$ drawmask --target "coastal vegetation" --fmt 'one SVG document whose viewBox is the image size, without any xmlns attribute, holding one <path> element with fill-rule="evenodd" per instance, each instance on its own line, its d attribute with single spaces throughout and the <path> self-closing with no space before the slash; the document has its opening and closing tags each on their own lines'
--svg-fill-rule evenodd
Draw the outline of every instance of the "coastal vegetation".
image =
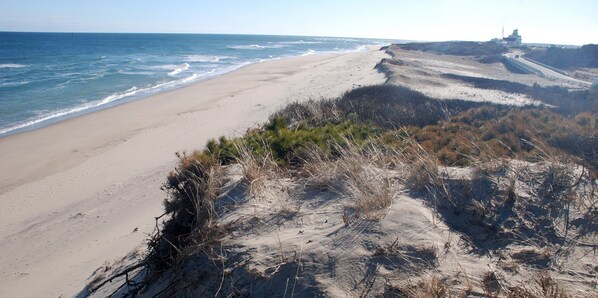
<svg viewBox="0 0 598 298">
<path fill-rule="evenodd" d="M 387 148 L 402 149 L 406 143 L 394 136 L 402 136 L 414 141 L 428 152 L 435 154 L 444 165 L 468 165 L 471 156 L 514 157 L 526 160 L 536 160 L 539 155 L 563 151 L 585 159 L 594 144 L 590 141 L 598 135 L 596 130 L 598 110 L 588 112 L 569 108 L 556 107 L 552 109 L 533 107 L 523 109 L 457 100 L 439 101 L 403 87 L 387 85 L 359 88 L 338 99 L 303 104 L 295 103 L 276 113 L 262 129 L 250 130 L 241 140 L 230 140 L 224 137 L 209 142 L 204 153 L 224 165 L 236 161 L 240 156 L 236 142 L 242 141 L 254 154 L 270 154 L 273 160 L 280 165 L 298 166 L 306 160 L 306 149 L 315 146 L 329 157 L 337 155 L 334 146 L 351 144 L 359 147 L 374 143 Z M 558 102 L 571 102 L 578 98 L 578 93 L 568 93 L 567 99 Z M 542 152 L 533 144 L 546 145 L 542 150 L 551 152 Z M 594 161 L 589 157 L 590 164 Z M 492 153 L 487 152 L 491 147 Z"/>
<path fill-rule="evenodd" d="M 346 228 L 369 222 L 382 222 L 403 187 L 430 208 L 437 218 L 461 235 L 474 254 L 503 254 L 514 246 L 525 246 L 525 250 L 510 252 L 509 264 L 499 261 L 500 270 L 487 271 L 477 286 L 468 278 L 450 282 L 446 277 L 425 273 L 438 271 L 438 247 L 405 246 L 398 238 L 392 243 L 375 247 L 369 262 L 381 259 L 410 261 L 392 270 L 408 273 L 410 283 L 387 283 L 383 295 L 415 297 L 424 292 L 435 297 L 480 291 L 489 297 L 500 294 L 510 297 L 568 297 L 563 287 L 547 272 L 526 284 L 511 283 L 504 275 L 515 267 L 546 272 L 555 264 L 564 262 L 563 256 L 574 252 L 573 242 L 595 236 L 598 219 L 596 215 L 598 159 L 598 113 L 564 111 L 557 108 L 532 106 L 521 108 L 455 100 L 440 101 L 403 87 L 388 84 L 355 89 L 336 99 L 292 103 L 271 116 L 270 120 L 259 128 L 249 130 L 242 137 L 211 139 L 203 150 L 178 154 L 180 161 L 163 186 L 168 196 L 164 202 L 165 212 L 149 242 L 149 253 L 145 260 L 145 284 L 156 283 L 167 275 L 169 281 L 158 294 L 167 296 L 188 293 L 248 295 L 249 283 L 259 279 L 252 293 L 286 294 L 289 290 L 277 276 L 298 270 L 301 256 L 289 257 L 280 238 L 276 273 L 265 274 L 249 268 L 234 269 L 236 257 L 223 255 L 229 236 L 239 229 L 233 222 L 223 223 L 222 217 L 243 200 L 268 200 L 269 192 L 281 183 L 302 193 L 300 201 L 280 203 L 277 220 L 285 221 L 300 216 L 297 208 L 310 201 L 311 189 L 320 189 L 320 193 L 347 200 L 338 214 Z M 223 198 L 231 169 L 239 168 L 241 196 L 233 200 L 229 191 Z M 320 294 L 311 281 L 299 282 L 302 292 Z M 203 277 L 192 283 L 186 276 L 199 269 Z M 473 178 L 465 178 L 455 174 L 458 169 L 470 171 Z M 129 289 L 147 291 L 142 285 Z M 564 252 L 556 249 L 564 244 L 568 247 Z M 448 241 L 444 249 L 450 249 L 452 242 Z M 312 274 L 302 269 L 304 277 Z M 575 99 L 577 94 L 564 93 Z"/>
</svg>

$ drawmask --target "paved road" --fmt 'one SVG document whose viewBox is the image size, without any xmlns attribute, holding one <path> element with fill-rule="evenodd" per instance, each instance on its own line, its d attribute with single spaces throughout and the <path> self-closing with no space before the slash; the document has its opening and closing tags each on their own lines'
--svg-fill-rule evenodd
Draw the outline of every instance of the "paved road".
<svg viewBox="0 0 598 298">
<path fill-rule="evenodd" d="M 573 78 L 569 76 L 562 74 L 540 65 L 526 59 L 521 56 L 523 54 L 520 52 L 513 52 L 504 54 L 504 56 L 515 61 L 542 73 L 544 77 L 549 78 L 566 81 L 570 83 L 578 84 L 582 87 L 588 87 L 592 85 L 592 83 Z"/>
</svg>

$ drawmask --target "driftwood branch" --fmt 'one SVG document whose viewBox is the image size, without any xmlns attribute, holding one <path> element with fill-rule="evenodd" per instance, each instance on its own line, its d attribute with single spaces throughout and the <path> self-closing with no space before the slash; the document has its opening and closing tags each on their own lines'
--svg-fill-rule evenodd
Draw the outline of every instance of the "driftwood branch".
<svg viewBox="0 0 598 298">
<path fill-rule="evenodd" d="M 129 273 L 137 269 L 145 266 L 146 264 L 142 262 L 143 263 L 139 263 L 127 268 L 120 272 L 113 275 L 105 280 L 97 286 L 90 290 L 90 294 L 95 292 L 102 287 L 108 283 L 112 282 L 114 279 L 120 277 L 124 275 L 128 277 L 128 273 Z"/>
</svg>

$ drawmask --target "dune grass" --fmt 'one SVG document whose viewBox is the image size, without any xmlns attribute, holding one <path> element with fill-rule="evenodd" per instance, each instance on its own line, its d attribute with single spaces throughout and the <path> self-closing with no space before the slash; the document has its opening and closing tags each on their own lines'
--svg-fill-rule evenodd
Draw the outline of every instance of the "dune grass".
<svg viewBox="0 0 598 298">
<path fill-rule="evenodd" d="M 210 140 L 204 149 L 190 154 L 179 154 L 179 164 L 169 176 L 163 187 L 167 195 L 163 220 L 149 242 L 149 254 L 146 260 L 150 272 L 158 273 L 177 268 L 194 255 L 203 254 L 216 263 L 223 258 L 218 253 L 220 239 L 228 232 L 219 223 L 215 204 L 222 184 L 224 168 L 233 164 L 240 165 L 250 199 L 259 196 L 266 186 L 265 181 L 282 176 L 305 180 L 306 187 L 315 187 L 337 193 L 347 200 L 342 213 L 346 226 L 355 220 L 380 220 L 393 203 L 401 184 L 416 195 L 420 195 L 450 226 L 468 237 L 474 246 L 492 249 L 522 240 L 521 236 L 533 231 L 563 239 L 561 220 L 570 214 L 548 211 L 565 207 L 581 211 L 580 227 L 594 234 L 597 195 L 595 177 L 598 160 L 595 146 L 591 146 L 598 136 L 596 125 L 597 114 L 585 112 L 568 118 L 547 108 L 530 107 L 518 108 L 459 101 L 440 101 L 402 87 L 381 85 L 358 88 L 336 99 L 291 104 L 274 114 L 267 123 L 239 137 Z M 423 291 L 431 295 L 448 293 L 448 286 L 436 276 L 410 285 L 405 291 L 412 293 Z M 555 225 L 534 226 L 524 211 L 536 203 L 547 207 L 541 218 L 551 221 Z M 443 169 L 448 166 L 473 166 L 474 178 L 467 180 L 455 179 Z M 543 163 L 547 166 L 533 173 L 519 169 L 508 163 L 509 158 Z M 523 198 L 516 186 L 523 183 L 536 186 L 530 190 L 533 199 Z M 462 218 L 467 218 L 469 225 L 484 228 L 479 238 L 465 227 L 459 226 Z M 532 289 L 514 288 L 508 292 L 513 297 L 525 297 Z M 585 169 L 583 180 L 572 170 L 571 164 L 577 164 Z M 504 224 L 513 220 L 519 226 L 505 230 Z M 487 277 L 488 292 L 494 291 L 492 278 Z M 448 214 L 459 211 L 461 217 Z"/>
</svg>

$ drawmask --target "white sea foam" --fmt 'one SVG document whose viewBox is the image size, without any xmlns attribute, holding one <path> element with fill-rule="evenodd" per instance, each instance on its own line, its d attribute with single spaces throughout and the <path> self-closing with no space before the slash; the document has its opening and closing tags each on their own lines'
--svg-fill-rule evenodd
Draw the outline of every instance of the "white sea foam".
<svg viewBox="0 0 598 298">
<path fill-rule="evenodd" d="M 139 68 L 158 70 L 169 70 L 171 71 L 176 69 L 182 66 L 183 65 L 177 64 L 164 64 L 162 65 L 146 66 L 142 66 Z"/>
<path fill-rule="evenodd" d="M 307 49 L 309 50 L 304 53 L 300 55 L 303 56 L 313 55 L 317 53 L 316 51 L 312 49 Z"/>
<path fill-rule="evenodd" d="M 22 129 L 28 127 L 53 119 L 65 116 L 88 109 L 89 107 L 84 106 L 80 106 L 75 108 L 69 109 L 65 109 L 53 112 L 37 118 L 6 128 L 0 130 L 0 135 L 16 130 Z"/>
<path fill-rule="evenodd" d="M 19 64 L 9 63 L 7 64 L 0 64 L 0 68 L 22 68 L 27 67 L 27 65 Z"/>
<path fill-rule="evenodd" d="M 289 46 L 284 44 L 263 45 L 251 44 L 253 45 L 240 45 L 228 46 L 226 47 L 230 49 L 249 50 L 259 50 L 268 49 L 283 48 Z"/>
<path fill-rule="evenodd" d="M 185 61 L 192 62 L 193 62 L 214 63 L 223 60 L 236 59 L 236 57 L 232 56 L 227 56 L 207 55 L 188 55 L 186 56 L 185 57 Z"/>
<path fill-rule="evenodd" d="M 179 65 L 173 64 L 160 65 L 147 67 L 147 69 L 161 70 L 165 70 L 169 71 L 168 74 L 170 76 L 175 76 L 180 73 L 184 71 L 189 69 L 190 65 L 188 63 L 184 63 Z"/>
<path fill-rule="evenodd" d="M 318 37 L 320 38 L 315 38 L 315 40 L 320 41 L 332 41 L 336 42 L 340 41 L 349 42 L 356 42 L 360 40 L 356 39 L 350 38 L 345 38 L 327 37 Z"/>
<path fill-rule="evenodd" d="M 167 74 L 170 76 L 175 76 L 180 73 L 184 71 L 189 69 L 190 65 L 187 63 L 185 63 L 176 68 L 172 71 Z"/>
<path fill-rule="evenodd" d="M 123 92 L 118 92 L 106 97 L 91 107 L 95 107 L 107 104 L 119 99 L 121 99 L 125 97 L 132 96 L 138 93 L 144 89 L 140 89 L 135 86 L 132 87 Z"/>
<path fill-rule="evenodd" d="M 264 46 L 256 45 L 237 45 L 235 46 L 228 46 L 227 48 L 233 49 L 250 50 L 261 50 L 266 48 Z"/>
<path fill-rule="evenodd" d="M 124 70 L 118 70 L 119 75 L 120 74 L 131 75 L 142 75 L 149 76 L 155 74 L 152 72 L 146 71 L 142 71 Z"/>
<path fill-rule="evenodd" d="M 118 92 L 106 97 L 91 107 L 91 108 L 96 107 L 110 103 L 123 98 L 130 97 L 137 95 L 148 94 L 153 94 L 159 91 L 169 88 L 174 87 L 191 82 L 203 76 L 206 76 L 213 73 L 215 71 L 213 70 L 204 73 L 194 74 L 190 76 L 185 77 L 178 80 L 169 81 L 152 85 L 147 86 L 142 88 L 132 87 L 122 92 Z"/>
<path fill-rule="evenodd" d="M 101 100 L 87 103 L 71 108 L 63 109 L 44 114 L 36 118 L 4 129 L 0 129 L 0 135 L 16 130 L 24 128 L 57 118 L 63 117 L 90 109 L 95 108 L 125 97 L 134 95 L 140 91 L 137 87 L 133 87 L 123 92 L 118 92 L 106 97 Z"/>
<path fill-rule="evenodd" d="M 30 83 L 30 81 L 22 81 L 18 82 L 4 82 L 0 83 L 0 87 L 11 87 L 23 85 Z"/>
<path fill-rule="evenodd" d="M 368 46 L 364 45 L 360 45 L 362 46 L 358 46 L 355 50 L 355 51 L 360 52 L 364 52 L 368 50 Z"/>
<path fill-rule="evenodd" d="M 289 41 L 281 42 L 281 44 L 320 44 L 324 42 L 320 41 L 309 41 L 300 40 L 296 41 Z"/>
</svg>

